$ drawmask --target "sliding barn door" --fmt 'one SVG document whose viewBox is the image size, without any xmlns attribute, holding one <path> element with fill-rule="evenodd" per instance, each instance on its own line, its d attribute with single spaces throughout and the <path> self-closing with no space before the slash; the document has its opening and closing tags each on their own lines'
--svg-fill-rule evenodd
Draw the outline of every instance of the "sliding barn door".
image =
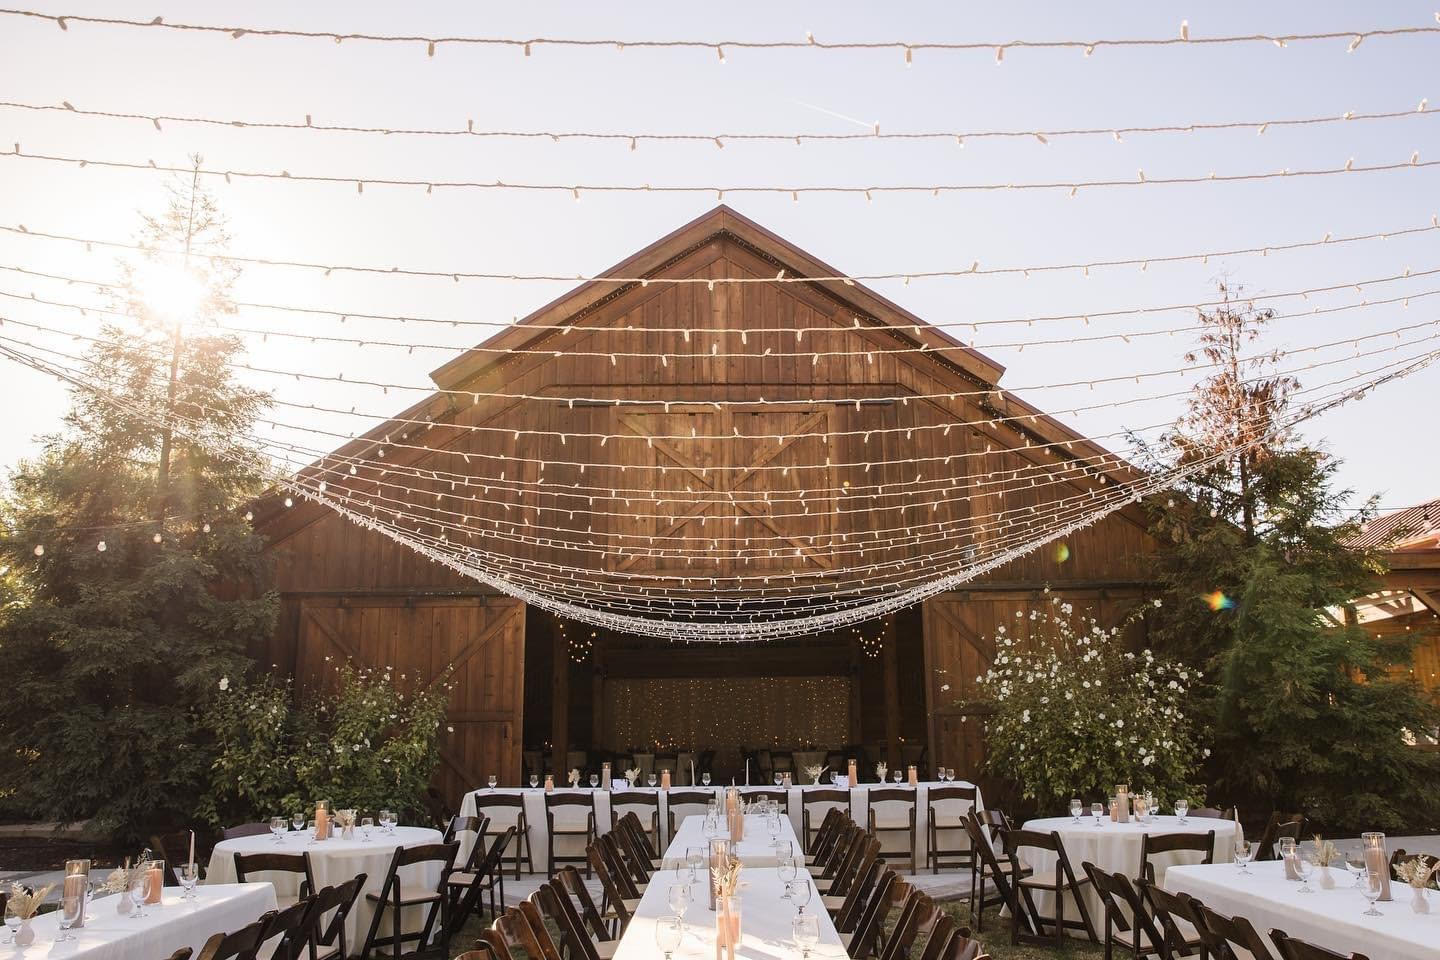
<svg viewBox="0 0 1440 960">
<path fill-rule="evenodd" d="M 994 604 L 942 593 L 923 602 L 923 614 L 930 745 L 934 764 L 955 768 L 957 777 L 974 781 L 980 774 L 985 755 L 984 712 L 963 705 L 975 697 L 975 679 L 989 668 L 994 656 L 993 644 L 986 638 L 994 634 L 986 631 L 995 617 Z"/>
<path fill-rule="evenodd" d="M 358 665 L 392 669 L 392 677 L 404 689 L 450 682 L 448 718 L 440 733 L 441 765 L 434 782 L 449 804 L 456 807 L 464 792 L 482 785 L 489 774 L 498 775 L 503 783 L 518 784 L 521 771 L 521 737 L 523 713 L 525 604 L 509 598 L 475 597 L 382 597 L 355 595 L 304 599 L 300 609 L 297 678 L 302 688 L 328 688 L 334 683 L 335 667 L 348 660 Z"/>
</svg>

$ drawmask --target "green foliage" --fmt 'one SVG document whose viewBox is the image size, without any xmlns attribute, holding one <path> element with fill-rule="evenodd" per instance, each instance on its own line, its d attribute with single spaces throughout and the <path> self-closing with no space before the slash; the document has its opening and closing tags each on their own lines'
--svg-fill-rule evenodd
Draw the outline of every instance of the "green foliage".
<svg viewBox="0 0 1440 960">
<path fill-rule="evenodd" d="M 234 682 L 227 679 L 206 722 L 219 746 L 199 815 L 217 825 L 250 822 L 313 808 L 317 800 L 329 800 L 333 807 L 373 812 L 387 808 L 412 818 L 422 814 L 425 790 L 439 760 L 438 737 L 447 706 L 448 688 L 442 684 L 426 688 L 417 681 L 409 694 L 396 685 L 390 671 L 358 670 L 347 664 L 337 669 L 335 692 L 308 696 L 297 706 L 289 685 L 267 677 L 251 682 Z"/>
<path fill-rule="evenodd" d="M 1243 359 L 1243 346 L 1254 341 L 1268 317 L 1228 305 L 1202 318 L 1208 328 L 1201 351 L 1221 371 L 1200 387 L 1157 464 L 1194 462 L 1225 453 L 1190 479 L 1182 496 L 1154 498 L 1149 504 L 1166 599 L 1154 622 L 1155 645 L 1204 672 L 1206 684 L 1196 690 L 1195 707 L 1215 743 L 1206 771 L 1215 802 L 1237 805 L 1258 819 L 1273 810 L 1303 810 L 1333 830 L 1426 829 L 1440 819 L 1440 796 L 1432 789 L 1440 769 L 1440 756 L 1407 745 L 1412 732 L 1436 730 L 1440 714 L 1408 676 L 1412 640 L 1381 641 L 1346 618 L 1350 602 L 1378 589 L 1382 564 L 1377 554 L 1348 546 L 1373 511 L 1373 502 L 1358 512 L 1344 510 L 1351 493 L 1334 489 L 1335 460 L 1273 426 L 1295 383 L 1272 374 L 1273 356 Z"/>
<path fill-rule="evenodd" d="M 63 433 L 45 438 L 41 454 L 15 469 L 0 509 L 0 562 L 7 570 L 0 624 L 0 661 L 5 665 L 5 696 L 0 698 L 0 781 L 14 788 L 3 801 L 8 815 L 71 821 L 94 817 L 100 827 L 134 835 L 188 819 L 211 762 L 211 745 L 198 718 L 214 696 L 214 676 L 247 668 L 246 648 L 272 634 L 279 601 L 273 594 L 247 592 L 234 585 L 265 582 L 262 542 L 235 508 L 264 485 L 257 457 L 218 439 L 249 428 L 266 399 L 232 380 L 229 366 L 241 344 L 206 325 L 225 300 L 228 278 L 207 279 L 208 296 L 179 344 L 159 318 L 138 307 L 142 291 L 126 288 L 120 298 L 135 323 L 104 327 L 77 382 Z M 162 232 L 189 208 L 177 195 L 165 217 L 151 222 L 143 237 L 171 248 L 181 239 Z M 219 221 L 188 220 L 197 246 L 217 234 Z M 172 354 L 177 366 L 172 396 L 169 374 Z"/>
<path fill-rule="evenodd" d="M 1191 801 L 1204 793 L 1194 783 L 1201 756 L 1189 714 L 1188 689 L 1199 674 L 1178 664 L 1158 659 L 1147 649 L 1138 654 L 1127 648 L 1119 628 L 1103 629 L 1093 618 L 1076 616 L 1071 605 L 1054 596 L 1049 606 L 1017 617 L 1013 628 L 997 627 L 994 664 L 976 683 L 980 699 L 994 710 L 986 726 L 989 771 L 1019 781 L 1023 795 L 1054 811 L 1077 797 L 1087 804 L 1111 796 L 1116 783 L 1128 784 L 1133 792 L 1150 791 L 1166 806 L 1181 797 Z"/>
</svg>

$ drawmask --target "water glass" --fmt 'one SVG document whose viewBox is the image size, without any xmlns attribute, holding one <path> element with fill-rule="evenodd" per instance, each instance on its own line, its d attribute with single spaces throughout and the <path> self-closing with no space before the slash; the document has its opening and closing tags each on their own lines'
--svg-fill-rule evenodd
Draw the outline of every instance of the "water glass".
<svg viewBox="0 0 1440 960">
<path fill-rule="evenodd" d="M 192 900 L 196 899 L 196 887 L 199 877 L 199 868 L 197 863 L 186 863 L 181 866 L 181 880 L 184 891 L 181 899 Z"/>
<path fill-rule="evenodd" d="M 1363 843 L 1357 843 L 1346 846 L 1345 853 L 1347 867 L 1355 874 L 1355 881 L 1354 885 L 1357 889 L 1364 886 L 1366 870 L 1365 849 Z"/>
<path fill-rule="evenodd" d="M 597 788 L 599 783 L 599 779 L 598 775 L 593 773 L 589 775 L 588 780 L 589 784 L 592 789 Z"/>
<path fill-rule="evenodd" d="M 488 776 L 487 780 L 488 788 L 492 790 L 495 789 L 498 783 L 498 777 L 492 774 Z"/>
<path fill-rule="evenodd" d="M 683 918 L 678 916 L 660 918 L 656 923 L 655 932 L 656 944 L 666 960 L 671 960 L 672 955 L 680 946 L 683 940 L 684 932 L 684 925 Z"/>
<path fill-rule="evenodd" d="M 381 809 L 378 814 L 379 822 L 385 833 L 391 833 L 395 822 L 395 814 L 391 811 Z"/>
<path fill-rule="evenodd" d="M 786 886 L 786 898 L 796 905 L 798 913 L 803 913 L 805 906 L 809 904 L 813 895 L 813 889 L 809 877 L 802 877 L 798 877 Z"/>
<path fill-rule="evenodd" d="M 22 924 L 22 919 L 15 913 L 16 905 L 13 901 L 8 904 L 4 918 L 9 938 L 2 943 L 13 944 L 15 939 L 15 935 Z"/>
<path fill-rule="evenodd" d="M 1302 884 L 1297 893 L 1312 893 L 1313 891 L 1308 885 L 1308 879 L 1313 875 L 1313 864 L 1311 860 L 1298 850 L 1294 850 L 1290 855 L 1296 874 Z"/>
<path fill-rule="evenodd" d="M 1276 848 L 1277 857 L 1283 861 L 1287 861 L 1296 854 L 1297 848 L 1297 842 L 1295 838 L 1287 837 L 1282 837 L 1277 841 Z"/>
<path fill-rule="evenodd" d="M 818 917 L 814 914 L 806 915 L 802 913 L 792 917 L 792 935 L 795 942 L 801 951 L 802 960 L 808 960 L 811 949 L 818 943 L 819 937 Z"/>
<path fill-rule="evenodd" d="M 677 917 L 683 916 L 689 904 L 691 896 L 691 889 L 689 883 L 675 883 L 668 886 L 667 901 L 670 908 Z"/>
<path fill-rule="evenodd" d="M 1254 842 L 1243 839 L 1236 839 L 1234 848 L 1235 854 L 1234 858 L 1241 873 L 1248 873 L 1248 864 L 1254 852 Z"/>
<path fill-rule="evenodd" d="M 1072 815 L 1072 822 L 1079 824 L 1081 814 L 1083 811 L 1083 805 L 1081 800 L 1077 798 L 1073 798 L 1070 802 L 1070 811 Z"/>
<path fill-rule="evenodd" d="M 130 914 L 130 919 L 138 919 L 144 916 L 143 910 L 148 886 L 147 870 L 139 869 L 132 869 L 127 879 L 128 887 L 128 893 L 131 899 L 132 907 Z"/>
<path fill-rule="evenodd" d="M 1382 912 L 1377 910 L 1375 904 L 1383 892 L 1382 879 L 1378 873 L 1373 873 L 1366 869 L 1359 874 L 1361 882 L 1360 890 L 1368 902 L 1368 906 L 1362 915 L 1367 916 L 1383 916 Z"/>
<path fill-rule="evenodd" d="M 1188 802 L 1182 799 L 1175 802 L 1175 812 L 1178 818 L 1180 824 L 1187 823 L 1186 818 L 1188 811 Z"/>
<path fill-rule="evenodd" d="M 291 824 L 293 828 L 297 832 L 304 828 L 306 821 L 306 814 L 302 811 L 292 815 L 291 820 Z"/>
<path fill-rule="evenodd" d="M 1102 816 L 1104 812 L 1104 805 L 1100 803 L 1091 803 L 1091 813 L 1097 826 L 1102 825 Z"/>
<path fill-rule="evenodd" d="M 647 776 L 647 783 L 649 787 L 653 788 L 657 786 L 658 779 L 656 774 L 652 773 Z"/>
<path fill-rule="evenodd" d="M 529 784 L 532 789 L 538 788 L 539 779 L 537 775 L 531 774 L 529 778 Z"/>
<path fill-rule="evenodd" d="M 687 847 L 685 860 L 690 872 L 690 882 L 695 884 L 699 870 L 704 864 L 704 851 L 703 847 L 691 846 Z"/>
<path fill-rule="evenodd" d="M 370 817 L 365 817 L 361 819 L 360 825 L 362 836 L 362 842 L 370 842 L 370 834 L 375 824 L 374 818 Z"/>
<path fill-rule="evenodd" d="M 306 821 L 306 828 L 309 839 L 306 842 L 312 844 L 316 842 L 315 834 L 316 832 L 316 819 L 310 819 Z"/>
<path fill-rule="evenodd" d="M 783 785 L 783 773 L 779 772 L 774 772 L 774 783 L 777 787 Z"/>
<path fill-rule="evenodd" d="M 892 772 L 892 778 L 894 783 L 899 784 L 902 782 L 903 774 L 901 770 L 897 769 Z"/>
<path fill-rule="evenodd" d="M 288 826 L 286 819 L 280 816 L 270 818 L 270 830 L 276 843 L 283 843 L 283 835 L 286 833 Z"/>
<path fill-rule="evenodd" d="M 798 874 L 798 866 L 793 856 L 784 856 L 779 859 L 777 868 L 779 878 L 786 884 L 787 888 L 790 883 L 795 880 Z"/>
<path fill-rule="evenodd" d="M 55 938 L 55 943 L 73 941 L 78 939 L 68 931 L 80 918 L 83 905 L 83 895 L 77 886 L 70 894 L 62 896 L 58 913 L 58 931 Z"/>
<path fill-rule="evenodd" d="M 711 782 L 711 774 L 708 772 L 706 772 L 701 775 L 701 781 L 704 786 L 709 786 Z"/>
</svg>

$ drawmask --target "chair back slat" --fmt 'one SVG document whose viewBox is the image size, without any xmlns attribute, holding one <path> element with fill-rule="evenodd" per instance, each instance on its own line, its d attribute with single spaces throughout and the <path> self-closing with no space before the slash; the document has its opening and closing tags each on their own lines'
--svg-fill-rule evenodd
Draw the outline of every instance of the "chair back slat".
<svg viewBox="0 0 1440 960">
<path fill-rule="evenodd" d="M 316 918 L 315 908 L 316 898 L 308 897 L 299 900 L 294 904 L 275 913 L 266 925 L 261 937 L 262 943 L 267 943 L 276 937 L 280 938 L 271 955 L 274 960 L 295 960 L 311 940 Z"/>
<path fill-rule="evenodd" d="M 870 897 L 855 926 L 849 949 L 851 957 L 870 957 L 894 898 L 898 875 L 887 867 L 882 872 L 871 893 Z"/>
<path fill-rule="evenodd" d="M 1187 864 L 1213 864 L 1215 831 L 1211 830 L 1203 834 L 1190 833 L 1146 834 L 1142 837 L 1141 854 L 1137 877 L 1154 881 L 1159 879 L 1150 858 L 1156 854 L 1188 852 L 1200 854 L 1200 859 L 1187 861 Z"/>
<path fill-rule="evenodd" d="M 236 852 L 233 856 L 237 882 L 247 882 L 247 878 L 259 873 L 283 873 L 299 877 L 297 900 L 307 897 L 314 891 L 314 882 L 311 862 L 308 851 L 299 853 L 266 852 L 254 853 Z"/>
<path fill-rule="evenodd" d="M 585 932 L 583 921 L 561 882 L 557 877 L 539 887 L 534 896 L 539 909 L 560 931 L 567 946 L 567 953 L 571 960 L 600 960 L 595 944 Z"/>
<path fill-rule="evenodd" d="M 271 919 L 277 911 L 267 911 L 256 921 L 238 930 L 228 933 L 218 933 L 209 938 L 201 950 L 198 960 L 255 960 L 257 952 L 264 940 L 264 932 Z"/>
<path fill-rule="evenodd" d="M 1281 930 L 1271 929 L 1269 938 L 1274 942 L 1282 960 L 1368 960 L 1367 956 L 1359 953 L 1342 953 L 1302 940 L 1291 938 Z"/>
<path fill-rule="evenodd" d="M 1152 914 L 1161 925 L 1166 941 L 1166 949 L 1173 952 L 1186 950 L 1189 939 L 1177 921 L 1183 920 L 1198 932 L 1204 921 L 1200 914 L 1200 902 L 1192 897 L 1167 891 L 1154 882 L 1142 877 L 1138 881 L 1141 896 Z"/>
<path fill-rule="evenodd" d="M 341 960 L 348 956 L 346 945 L 346 921 L 368 877 L 363 872 L 344 883 L 324 888 L 315 895 L 315 934 L 310 944 L 310 960 L 316 960 L 319 947 L 336 947 L 336 957 Z M 334 911 L 327 923 L 324 916 Z"/>
<path fill-rule="evenodd" d="M 590 933 L 596 940 L 605 941 L 611 939 L 609 932 L 606 928 L 600 913 L 588 889 L 576 868 L 572 866 L 566 866 L 558 872 L 557 877 L 571 897 L 580 905 L 580 913 Z"/>
<path fill-rule="evenodd" d="M 531 931 L 532 940 L 538 947 L 538 953 L 530 953 L 532 960 L 563 960 L 560 950 L 550 933 L 543 914 L 533 897 L 520 901 L 518 908 L 526 920 Z"/>
<path fill-rule="evenodd" d="M 1274 960 L 1270 948 L 1248 920 L 1240 916 L 1231 917 L 1217 912 L 1203 904 L 1199 904 L 1199 912 L 1204 922 L 1199 929 L 1200 936 L 1207 949 L 1219 955 L 1220 950 L 1225 950 L 1231 958 L 1236 947 L 1248 952 L 1256 960 Z"/>
</svg>

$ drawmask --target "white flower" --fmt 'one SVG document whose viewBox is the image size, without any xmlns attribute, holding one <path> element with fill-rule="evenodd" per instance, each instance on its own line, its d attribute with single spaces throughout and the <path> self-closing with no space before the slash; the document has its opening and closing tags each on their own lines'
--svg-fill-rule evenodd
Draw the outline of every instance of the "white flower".
<svg viewBox="0 0 1440 960">
<path fill-rule="evenodd" d="M 228 676 L 222 676 L 218 683 L 219 690 L 224 691 L 228 690 L 229 684 Z"/>
<path fill-rule="evenodd" d="M 950 684 L 946 683 L 941 685 L 940 689 L 943 693 L 950 690 Z"/>
<path fill-rule="evenodd" d="M 1123 728 L 1125 723 L 1124 718 L 1117 718 L 1116 724 L 1117 728 Z"/>
<path fill-rule="evenodd" d="M 1153 601 L 1153 605 L 1156 609 L 1162 607 L 1162 600 L 1158 598 Z"/>
<path fill-rule="evenodd" d="M 446 729 L 448 733 L 453 733 L 454 729 L 453 725 L 447 725 Z"/>
<path fill-rule="evenodd" d="M 1211 755 L 1211 751 L 1208 747 L 1202 750 L 1202 756 L 1205 758 L 1209 758 Z"/>
</svg>

